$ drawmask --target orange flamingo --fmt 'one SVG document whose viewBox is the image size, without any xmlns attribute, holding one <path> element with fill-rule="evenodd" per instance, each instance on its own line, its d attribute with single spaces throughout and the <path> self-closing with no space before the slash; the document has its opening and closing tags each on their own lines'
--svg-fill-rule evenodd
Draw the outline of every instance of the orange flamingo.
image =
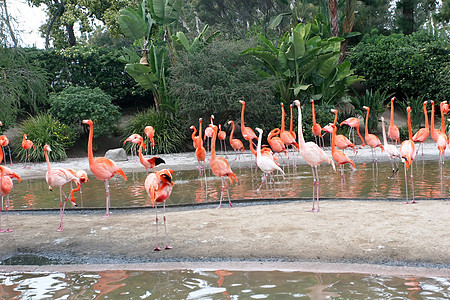
<svg viewBox="0 0 450 300">
<path fill-rule="evenodd" d="M 10 202 L 9 195 L 13 187 L 13 184 L 12 177 L 19 179 L 18 180 L 20 184 L 21 180 L 20 176 L 13 172 L 9 169 L 5 167 L 1 166 L 0 167 L 0 196 L 2 197 L 0 209 L 0 232 L 9 232 L 14 231 L 9 227 L 9 223 L 8 212 L 10 206 Z M 5 206 L 7 220 L 7 228 L 6 230 L 2 229 L 1 224 L 2 210 Z M 6 205 L 5 205 L 4 198 L 6 195 Z"/>
<path fill-rule="evenodd" d="M 425 119 L 425 128 L 420 128 L 416 134 L 412 137 L 413 142 L 421 143 L 420 144 L 417 150 L 418 151 L 420 147 L 421 145 L 422 147 L 422 156 L 423 154 L 423 145 L 424 141 L 428 138 L 430 132 L 429 127 L 428 115 L 426 106 L 427 106 L 428 101 L 424 101 L 423 103 L 423 107 Z"/>
<path fill-rule="evenodd" d="M 408 190 L 407 169 L 411 166 L 411 174 L 412 196 L 412 203 L 415 203 L 414 190 L 414 184 L 412 167 L 412 163 L 414 159 L 416 154 L 414 142 L 412 140 L 411 117 L 410 119 L 411 108 L 408 105 L 407 109 L 408 127 L 409 139 L 402 142 L 400 149 L 401 158 L 404 163 L 405 176 L 406 198 L 406 203 L 409 204 L 408 195 Z"/>
<path fill-rule="evenodd" d="M 350 127 L 349 138 L 349 140 L 351 135 L 353 136 L 352 140 L 354 144 L 355 143 L 354 130 L 356 128 L 357 133 L 360 138 L 362 142 L 362 147 L 365 147 L 365 143 L 364 139 L 361 134 L 359 130 L 360 125 L 360 121 L 358 118 L 354 117 L 351 117 L 347 119 L 340 123 L 340 126 L 344 125 L 348 125 Z"/>
<path fill-rule="evenodd" d="M 165 243 L 166 241 L 165 249 L 172 249 L 172 247 L 168 245 L 167 238 L 167 221 L 165 211 L 165 202 L 169 197 L 172 191 L 174 185 L 173 178 L 173 170 L 169 169 L 165 169 L 149 174 L 148 175 L 145 181 L 145 189 L 150 197 L 156 213 L 156 246 L 153 251 L 159 251 L 161 250 L 158 245 L 158 223 L 159 221 L 157 213 L 157 203 L 162 201 L 163 205 L 163 217 L 165 232 Z"/>
<path fill-rule="evenodd" d="M 392 96 L 391 101 L 391 105 L 390 120 L 390 124 L 388 128 L 388 135 L 391 140 L 391 141 L 395 141 L 396 143 L 400 144 L 400 132 L 398 126 L 394 124 L 394 102 L 396 98 Z"/>
<path fill-rule="evenodd" d="M 313 203 L 312 212 L 316 211 L 318 212 L 320 211 L 319 202 L 319 189 L 320 183 L 319 179 L 317 166 L 322 163 L 326 162 L 332 165 L 332 166 L 335 171 L 335 165 L 331 157 L 328 156 L 316 143 L 310 142 L 305 143 L 303 135 L 302 124 L 302 117 L 300 105 L 300 101 L 295 99 L 294 103 L 297 107 L 298 111 L 298 141 L 300 153 L 304 160 L 310 165 L 312 169 L 313 179 Z M 315 200 L 317 203 L 317 210 L 315 210 Z"/>
<path fill-rule="evenodd" d="M 281 104 L 282 115 L 281 120 L 281 126 L 280 137 L 283 141 L 285 143 L 286 147 L 291 146 L 291 145 L 298 149 L 299 147 L 298 143 L 295 140 L 295 139 L 290 132 L 285 130 L 285 112 L 284 105 L 282 102 Z"/>
<path fill-rule="evenodd" d="M 294 120 L 293 111 L 293 104 L 290 104 L 290 129 L 289 131 L 292 136 L 294 139 L 295 141 L 296 139 L 296 134 L 294 130 L 293 129 L 293 118 Z"/>
<path fill-rule="evenodd" d="M 335 146 L 342 150 L 344 150 L 348 148 L 352 148 L 355 154 L 357 153 L 357 148 L 348 138 L 343 135 L 340 134 L 335 136 Z M 333 123 L 336 127 L 337 125 L 338 111 L 335 109 L 330 110 L 335 114 L 335 118 Z M 325 126 L 325 127 L 321 129 L 333 135 L 333 131 L 331 127 Z M 324 128 L 327 127 L 326 129 Z"/>
<path fill-rule="evenodd" d="M 244 100 L 240 100 L 238 101 L 242 104 L 241 117 L 241 133 L 244 139 L 248 141 L 249 142 L 249 146 L 253 154 L 257 152 L 254 149 L 253 139 L 259 140 L 255 133 L 250 127 L 246 127 L 244 122 L 245 106 L 246 102 Z M 251 159 L 253 163 L 253 156 L 251 156 Z"/>
<path fill-rule="evenodd" d="M 226 151 L 226 146 L 225 142 L 226 136 L 226 132 L 221 129 L 222 128 L 220 124 L 219 123 L 219 127 L 218 138 L 220 142 L 221 150 L 222 152 L 225 148 L 225 153 Z M 223 143 L 223 147 L 222 145 Z"/>
<path fill-rule="evenodd" d="M 193 145 L 194 149 L 197 149 L 200 145 L 202 142 L 200 138 L 200 135 L 196 135 L 197 133 L 197 128 L 193 125 L 189 128 L 194 131 L 192 132 L 191 137 L 193 141 Z"/>
<path fill-rule="evenodd" d="M 286 156 L 287 154 L 288 153 L 286 148 L 285 145 L 280 137 L 277 137 L 278 133 L 279 135 L 281 131 L 279 128 L 274 128 L 268 135 L 267 140 L 270 146 L 275 153 L 279 153 L 284 152 Z"/>
<path fill-rule="evenodd" d="M 141 141 L 140 140 L 138 153 L 140 162 L 145 168 L 148 175 L 148 169 L 153 169 L 160 164 L 165 163 L 165 161 L 161 158 L 157 156 L 153 156 L 152 158 L 146 158 L 142 153 L 142 148 L 146 146 L 145 145 L 143 141 Z"/>
<path fill-rule="evenodd" d="M 209 152 L 212 136 L 213 136 L 213 132 L 212 128 L 208 127 L 204 129 L 206 130 L 205 131 L 204 139 L 205 141 L 207 137 L 209 139 L 209 143 L 207 143 L 207 146 Z M 211 115 L 210 118 L 210 124 L 213 125 L 214 115 Z"/>
<path fill-rule="evenodd" d="M 312 132 L 315 137 L 316 143 L 317 145 L 317 139 L 319 139 L 319 146 L 323 147 L 324 145 L 324 141 L 323 139 L 321 126 L 316 122 L 315 112 L 315 108 L 314 101 L 315 100 L 311 99 L 312 107 L 312 120 L 313 124 L 312 128 Z M 322 140 L 322 145 L 320 145 L 320 143 Z"/>
<path fill-rule="evenodd" d="M 430 126 L 430 133 L 432 138 L 436 143 L 438 139 L 438 135 L 443 132 L 445 132 L 445 128 L 442 130 L 445 125 L 445 124 L 441 119 L 441 129 L 435 129 L 434 125 L 435 121 L 435 111 L 434 100 L 430 100 L 432 106 Z M 443 105 L 446 103 L 442 102 L 441 102 L 440 106 L 441 110 L 441 116 L 443 116 L 445 114 L 443 110 Z"/>
<path fill-rule="evenodd" d="M 31 158 L 28 152 L 28 150 L 32 148 L 34 149 L 35 147 L 34 143 L 32 141 L 27 139 L 27 135 L 25 134 L 23 135 L 22 148 L 25 149 L 26 155 L 25 159 L 25 163 L 24 168 L 26 168 L 27 166 L 27 159 L 29 164 L 31 159 Z M 28 166 L 29 169 L 31 167 L 29 166 Z"/>
<path fill-rule="evenodd" d="M 373 134 L 369 134 L 368 127 L 368 122 L 369 118 L 370 108 L 366 106 L 363 106 L 363 110 L 364 109 L 367 111 L 365 123 L 365 139 L 367 144 L 371 147 L 372 155 L 373 160 L 376 160 L 375 153 L 374 155 L 374 150 L 376 147 L 380 147 L 380 148 L 383 153 L 384 149 L 384 148 L 380 140 L 377 136 Z"/>
<path fill-rule="evenodd" d="M 217 156 L 216 155 L 215 145 L 217 136 L 217 132 L 218 128 L 214 125 L 209 125 L 214 131 L 212 141 L 211 149 L 210 166 L 213 174 L 221 178 L 222 182 L 222 187 L 219 205 L 218 208 L 220 208 L 222 204 L 223 197 L 225 184 L 227 188 L 227 194 L 229 202 L 230 207 L 232 207 L 229 191 L 229 186 L 225 182 L 224 176 L 228 176 L 231 185 L 233 182 L 233 178 L 238 181 L 236 176 L 233 172 L 228 162 L 225 158 Z"/>
<path fill-rule="evenodd" d="M 9 140 L 6 135 L 0 135 L 0 145 L 3 149 L 3 151 L 5 147 L 8 147 L 10 162 L 11 166 L 13 164 L 12 162 L 11 153 L 11 149 L 9 145 Z M 5 164 L 6 166 L 6 152 L 4 152 L 4 156 Z M 3 125 L 3 124 L 0 120 L 0 127 L 4 126 Z"/>
<path fill-rule="evenodd" d="M 240 151 L 244 152 L 245 149 L 243 144 L 241 140 L 233 138 L 235 127 L 234 121 L 231 120 L 227 123 L 232 125 L 232 130 L 229 137 L 229 142 L 234 151 Z"/>
<path fill-rule="evenodd" d="M 396 145 L 394 145 L 388 144 L 386 134 L 385 124 L 384 121 L 384 117 L 381 117 L 382 129 L 383 139 L 384 149 L 387 156 L 388 156 L 391 163 L 391 167 L 393 172 L 392 178 L 398 170 L 397 164 L 395 162 L 395 158 L 399 158 L 400 160 L 400 153 Z M 395 168 L 394 166 L 395 163 Z"/>
<path fill-rule="evenodd" d="M 133 156 L 133 151 L 136 157 L 137 157 L 137 152 L 136 148 L 139 143 L 143 140 L 142 136 L 141 136 L 138 134 L 132 134 L 124 141 L 123 145 L 125 145 L 126 142 L 130 142 L 133 144 L 130 150 L 131 152 L 132 158 Z"/>
<path fill-rule="evenodd" d="M 127 178 L 123 171 L 111 160 L 104 157 L 99 157 L 94 159 L 93 152 L 92 144 L 93 140 L 93 124 L 92 120 L 83 120 L 82 124 L 87 124 L 90 129 L 89 133 L 88 146 L 88 152 L 89 166 L 91 171 L 98 180 L 104 181 L 105 185 L 106 193 L 106 212 L 105 217 L 109 217 L 110 199 L 110 193 L 109 180 L 113 178 L 116 175 L 121 175 L 126 181 Z"/>
<path fill-rule="evenodd" d="M 49 162 L 48 152 L 52 151 L 49 145 L 44 145 L 43 150 L 44 148 L 44 154 L 47 164 L 46 180 L 51 192 L 53 187 L 58 187 L 60 191 L 60 224 L 57 231 L 63 231 L 63 216 L 67 199 L 67 197 L 62 188 L 66 184 L 70 182 L 75 182 L 78 186 L 80 183 L 79 179 L 70 171 L 66 169 L 60 168 L 51 168 L 50 161 Z M 73 198 L 71 198 L 72 205 L 77 206 Z M 73 197 L 73 193 L 71 190 L 71 194 Z M 63 194 L 64 196 L 64 203 L 63 200 Z"/>
<path fill-rule="evenodd" d="M 344 165 L 348 163 L 351 165 L 352 170 L 356 170 L 356 166 L 352 159 L 349 158 L 342 150 L 336 149 L 335 145 L 337 128 L 335 124 L 329 124 L 329 125 L 332 129 L 332 130 L 331 153 L 333 158 L 338 165 L 340 166 L 341 172 L 341 183 L 343 182 L 344 176 Z"/>
<path fill-rule="evenodd" d="M 154 149 L 155 145 L 154 137 L 155 131 L 153 126 L 147 126 L 144 128 L 144 132 L 148 139 L 149 139 L 151 147 L 151 154 L 153 150 Z"/>
<path fill-rule="evenodd" d="M 202 134 L 200 130 L 199 134 L 200 135 L 195 138 L 198 138 L 198 145 L 195 151 L 195 153 L 197 160 L 199 164 L 198 168 L 199 168 L 200 176 L 202 179 L 203 175 L 203 171 L 205 170 L 204 164 L 205 166 L 206 158 L 206 151 L 204 147 L 203 148 Z M 199 119 L 200 127 L 201 129 L 202 123 L 202 118 Z M 191 129 L 195 129 L 195 126 L 191 126 Z M 206 173 L 205 176 L 206 178 Z"/>
</svg>

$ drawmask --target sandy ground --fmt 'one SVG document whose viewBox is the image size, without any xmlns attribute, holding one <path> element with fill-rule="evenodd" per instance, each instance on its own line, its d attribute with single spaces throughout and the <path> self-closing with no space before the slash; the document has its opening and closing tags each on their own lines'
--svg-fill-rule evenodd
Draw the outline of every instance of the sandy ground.
<svg viewBox="0 0 450 300">
<path fill-rule="evenodd" d="M 83 270 L 87 268 L 102 269 L 116 268 L 121 269 L 210 268 L 225 266 L 229 269 L 263 269 L 347 271 L 380 273 L 421 274 L 450 277 L 450 202 L 446 200 L 433 200 L 407 205 L 402 201 L 357 201 L 329 200 L 321 202 L 321 213 L 310 213 L 311 202 L 295 201 L 286 203 L 254 204 L 235 203 L 233 208 L 225 207 L 217 210 L 214 205 L 209 206 L 167 209 L 167 226 L 169 243 L 174 249 L 157 252 L 152 251 L 156 242 L 154 208 L 114 209 L 110 218 L 103 218 L 104 211 L 68 211 L 64 218 L 64 232 L 56 232 L 59 221 L 59 211 L 54 211 L 34 213 L 11 212 L 9 216 L 13 232 L 0 234 L 0 260 L 19 254 L 35 254 L 57 259 L 64 263 L 82 264 L 69 266 L 28 266 L 25 270 L 49 270 L 58 268 Z M 192 153 L 161 155 L 168 162 L 164 167 L 179 169 L 189 169 L 197 167 Z M 45 177 L 46 164 L 36 164 L 24 171 L 20 163 L 11 167 L 24 178 Z M 53 167 L 68 167 L 89 170 L 87 158 L 77 158 L 53 164 Z M 144 170 L 135 160 L 117 163 L 126 172 L 132 170 Z M 437 159 L 437 154 L 434 143 L 425 146 L 424 159 Z M 356 163 L 371 159 L 370 148 L 360 149 L 355 159 Z M 24 267 L 0 265 L 0 271 L 20 270 Z M 164 226 L 159 224 L 160 246 L 164 247 Z M 386 156 L 379 156 L 382 161 Z"/>
</svg>

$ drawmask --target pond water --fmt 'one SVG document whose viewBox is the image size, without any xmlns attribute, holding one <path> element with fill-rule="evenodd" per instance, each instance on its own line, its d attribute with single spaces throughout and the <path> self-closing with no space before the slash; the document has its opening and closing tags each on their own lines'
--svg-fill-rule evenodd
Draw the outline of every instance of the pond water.
<svg viewBox="0 0 450 300">
<path fill-rule="evenodd" d="M 339 170 L 334 173 L 330 165 L 322 165 L 319 170 L 320 182 L 320 196 L 324 198 L 332 198 L 405 199 L 405 185 L 403 165 L 399 165 L 400 169 L 394 178 L 389 178 L 392 174 L 390 163 L 380 162 L 376 164 L 370 162 L 357 164 L 358 170 L 353 172 L 346 168 L 342 182 Z M 280 175 L 275 176 L 275 189 L 264 185 L 259 192 L 257 190 L 261 183 L 262 172 L 257 168 L 238 168 L 236 163 L 233 167 L 239 182 L 230 186 L 231 199 L 290 198 L 301 198 L 310 199 L 312 195 L 312 177 L 311 168 L 306 165 L 300 165 L 294 170 L 285 168 L 286 174 L 285 179 Z M 188 171 L 175 171 L 173 177 L 175 184 L 171 197 L 166 201 L 168 205 L 203 203 L 219 200 L 221 189 L 221 180 L 207 169 L 207 190 L 204 181 L 200 180 L 199 173 L 196 169 Z M 21 209 L 59 208 L 59 192 L 57 188 L 50 192 L 44 179 L 23 180 L 21 184 L 16 182 L 11 197 L 11 209 Z M 415 197 L 429 199 L 438 198 L 446 198 L 450 195 L 446 183 L 450 176 L 444 169 L 440 170 L 436 161 L 419 161 L 414 162 Z M 150 206 L 151 202 L 144 188 L 146 173 L 132 173 L 127 173 L 128 182 L 120 178 L 111 180 L 111 207 Z M 79 193 L 75 195 L 77 204 L 81 207 L 105 207 L 105 192 L 104 183 L 91 176 L 90 181 L 82 186 L 82 200 Z M 67 186 L 63 188 L 68 195 L 70 188 Z"/>
<path fill-rule="evenodd" d="M 450 299 L 450 278 L 399 277 L 346 273 L 342 274 L 270 271 L 235 271 L 221 270 L 211 271 L 189 270 L 159 271 L 122 271 L 111 271 L 67 273 L 54 272 L 46 273 L 0 273 L 0 299 L 7 299 L 268 299 L 411 299 Z"/>
</svg>

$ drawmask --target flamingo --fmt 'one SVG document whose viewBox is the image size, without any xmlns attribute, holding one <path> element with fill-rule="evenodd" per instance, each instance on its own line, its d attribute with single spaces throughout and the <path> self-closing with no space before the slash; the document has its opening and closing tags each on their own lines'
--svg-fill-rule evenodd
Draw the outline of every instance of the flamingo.
<svg viewBox="0 0 450 300">
<path fill-rule="evenodd" d="M 268 135 L 267 140 L 270 146 L 275 153 L 279 153 L 284 152 L 286 156 L 288 154 L 287 150 L 281 138 L 276 136 L 276 135 L 280 134 L 281 130 L 278 128 L 276 128 L 271 131 L 270 131 Z"/>
<path fill-rule="evenodd" d="M 50 161 L 49 162 L 48 152 L 52 151 L 49 145 L 44 145 L 43 150 L 44 150 L 44 154 L 47 164 L 46 180 L 50 191 L 52 191 L 53 187 L 58 187 L 60 191 L 60 224 L 57 231 L 63 231 L 63 216 L 67 199 L 67 197 L 62 188 L 66 184 L 70 182 L 75 182 L 78 186 L 80 183 L 79 179 L 75 176 L 74 176 L 73 172 L 66 169 L 60 168 L 51 168 Z M 77 206 L 73 198 L 71 198 L 72 205 Z M 73 192 L 71 190 L 71 196 L 73 196 Z M 64 203 L 63 200 L 63 194 L 64 196 Z"/>
<path fill-rule="evenodd" d="M 315 108 L 314 101 L 315 100 L 311 99 L 312 107 L 312 120 L 313 124 L 312 128 L 312 132 L 315 137 L 316 142 L 317 144 L 317 138 L 319 138 L 319 147 L 320 145 L 320 141 L 322 140 L 322 148 L 324 145 L 324 141 L 323 139 L 321 126 L 316 122 L 315 112 Z"/>
<path fill-rule="evenodd" d="M 153 251 L 161 251 L 158 245 L 158 223 L 159 221 L 157 213 L 157 203 L 162 201 L 163 205 L 163 217 L 165 233 L 165 243 L 166 241 L 165 250 L 172 249 L 172 247 L 168 245 L 167 238 L 167 221 L 165 211 L 165 202 L 169 197 L 172 191 L 174 184 L 172 177 L 173 173 L 173 169 L 164 169 L 147 175 L 145 182 L 145 189 L 150 197 L 152 204 L 155 208 L 156 216 L 156 246 Z"/>
<path fill-rule="evenodd" d="M 227 194 L 229 202 L 230 208 L 232 205 L 229 193 L 229 186 L 225 183 L 224 176 L 228 176 L 231 185 L 233 182 L 233 178 L 238 182 L 236 175 L 233 172 L 227 160 L 224 158 L 216 155 L 215 145 L 217 136 L 217 131 L 218 129 L 216 125 L 209 125 L 214 131 L 212 139 L 211 149 L 210 166 L 213 174 L 220 177 L 222 181 L 222 187 L 219 205 L 218 208 L 221 208 L 223 198 L 224 188 L 225 184 L 227 188 Z"/>
<path fill-rule="evenodd" d="M 9 155 L 10 161 L 10 165 L 12 165 L 11 150 L 9 144 L 9 140 L 6 135 L 0 135 L 0 145 L 3 149 L 8 146 Z M 6 152 L 4 152 L 4 156 L 5 164 L 6 166 Z M 0 127 L 4 126 L 3 125 L 3 124 L 0 120 Z"/>
<path fill-rule="evenodd" d="M 123 145 L 125 145 L 126 142 L 130 142 L 133 144 L 131 150 L 132 158 L 133 156 L 133 151 L 136 157 L 137 157 L 136 150 L 137 144 L 138 146 L 140 142 L 143 141 L 143 137 L 138 134 L 132 134 L 124 141 Z"/>
<path fill-rule="evenodd" d="M 411 171 L 412 199 L 412 203 L 415 203 L 414 190 L 414 184 L 412 167 L 412 163 L 416 155 L 414 142 L 412 140 L 411 117 L 410 119 L 411 108 L 408 105 L 407 109 L 408 127 L 409 139 L 402 142 L 400 149 L 401 158 L 404 163 L 405 177 L 406 199 L 406 203 L 409 203 L 408 196 L 408 192 L 407 169 L 411 166 Z"/>
<path fill-rule="evenodd" d="M 226 132 L 221 129 L 222 128 L 220 124 L 219 123 L 219 127 L 218 138 L 220 142 L 221 150 L 222 152 L 223 150 L 222 144 L 224 145 L 225 153 L 226 151 L 226 146 L 225 142 L 226 136 Z"/>
<path fill-rule="evenodd" d="M 426 106 L 427 106 L 428 101 L 424 101 L 423 103 L 423 107 L 425 119 L 425 128 L 420 128 L 418 132 L 414 135 L 412 139 L 414 143 L 415 142 L 420 143 L 419 148 L 418 146 L 417 152 L 419 149 L 421 145 L 422 147 L 422 156 L 423 154 L 423 145 L 424 141 L 428 138 L 430 132 L 429 127 L 428 115 Z"/>
<path fill-rule="evenodd" d="M 83 120 L 82 123 L 88 125 L 90 129 L 89 133 L 88 146 L 88 152 L 89 166 L 91 171 L 98 180 L 104 181 L 105 185 L 106 193 L 106 212 L 105 217 L 109 217 L 110 197 L 110 193 L 109 180 L 113 178 L 116 175 L 121 175 L 126 181 L 127 178 L 123 171 L 111 160 L 104 157 L 99 157 L 94 159 L 92 146 L 93 138 L 93 124 L 92 120 Z"/>
<path fill-rule="evenodd" d="M 344 165 L 348 163 L 351 165 L 352 170 L 356 170 L 356 166 L 352 159 L 349 158 L 342 150 L 336 149 L 335 145 L 336 139 L 336 135 L 337 129 L 336 124 L 330 124 L 326 126 L 330 126 L 332 130 L 332 131 L 331 152 L 332 156 L 336 163 L 340 166 L 341 172 L 341 183 L 343 182 L 344 176 Z"/>
<path fill-rule="evenodd" d="M 281 121 L 281 126 L 280 137 L 283 141 L 285 143 L 286 147 L 291 146 L 291 145 L 298 149 L 298 144 L 293 136 L 290 132 L 285 130 L 285 114 L 284 105 L 285 104 L 281 103 L 282 116 Z"/>
<path fill-rule="evenodd" d="M 369 134 L 368 127 L 368 122 L 370 110 L 370 108 L 366 106 L 363 106 L 363 110 L 364 108 L 367 112 L 365 124 L 365 139 L 367 144 L 371 147 L 372 155 L 373 160 L 376 160 L 374 153 L 374 149 L 377 147 L 381 147 L 380 148 L 383 153 L 384 149 L 384 148 L 381 142 L 377 136 L 373 134 Z"/>
<path fill-rule="evenodd" d="M 361 134 L 359 130 L 360 125 L 360 121 L 358 118 L 354 117 L 351 117 L 347 119 L 340 123 L 340 126 L 344 125 L 348 125 L 350 127 L 349 138 L 350 140 L 350 134 L 351 136 L 353 132 L 353 140 L 352 138 L 353 143 L 355 143 L 354 134 L 354 128 L 356 128 L 357 133 L 360 138 L 362 142 L 362 147 L 365 147 L 365 143 L 364 139 Z"/>
<path fill-rule="evenodd" d="M 152 158 L 145 158 L 143 154 L 142 153 L 142 148 L 146 146 L 145 145 L 143 141 L 141 141 L 140 140 L 138 153 L 140 162 L 145 168 L 148 175 L 148 169 L 154 169 L 154 167 L 159 165 L 160 164 L 161 164 L 166 162 L 161 158 L 157 156 L 153 156 Z"/>
<path fill-rule="evenodd" d="M 434 102 L 435 101 L 431 100 L 432 107 L 431 116 L 431 122 L 430 126 L 432 139 L 436 142 L 439 152 L 439 163 L 442 165 L 444 162 L 446 145 L 448 140 L 446 135 L 445 134 L 445 126 L 444 122 L 441 122 L 441 130 L 434 129 L 434 119 L 435 111 Z M 444 110 L 443 105 L 446 103 L 442 102 L 441 102 L 440 106 L 441 110 L 441 118 L 444 118 Z M 442 131 L 442 130 L 443 125 L 444 127 L 444 131 Z"/>
<path fill-rule="evenodd" d="M 237 155 L 239 155 L 239 151 L 242 151 L 243 154 L 245 149 L 241 140 L 237 139 L 234 139 L 233 137 L 235 129 L 235 126 L 234 121 L 231 120 L 227 123 L 232 125 L 232 129 L 229 138 L 229 142 L 231 146 L 234 150 L 236 154 Z M 237 156 L 235 160 L 239 157 Z M 239 160 L 240 162 L 240 157 Z"/>
<path fill-rule="evenodd" d="M 395 145 L 388 144 L 386 133 L 385 125 L 384 121 L 384 117 L 381 117 L 383 139 L 385 154 L 388 156 L 391 163 L 392 170 L 393 172 L 392 176 L 394 176 L 397 171 L 398 173 L 398 168 L 395 162 L 395 158 L 399 158 L 400 160 L 400 153 L 398 149 Z M 394 168 L 394 163 L 395 165 L 395 167 Z"/>
<path fill-rule="evenodd" d="M 147 126 L 144 128 L 144 132 L 148 139 L 149 139 L 151 146 L 151 154 L 153 150 L 155 146 L 154 136 L 155 132 L 155 131 L 153 126 Z"/>
<path fill-rule="evenodd" d="M 207 143 L 207 146 L 208 150 L 210 149 L 211 139 L 213 135 L 213 131 L 212 128 L 208 127 L 206 128 L 205 129 L 205 134 L 204 139 L 205 141 L 207 137 L 209 139 L 209 143 Z M 211 115 L 210 118 L 210 125 L 213 125 L 214 115 Z"/>
<path fill-rule="evenodd" d="M 261 183 L 261 184 L 257 190 L 259 192 L 263 184 L 267 179 L 267 177 L 269 174 L 271 175 L 273 171 L 277 170 L 281 172 L 284 178 L 285 173 L 284 172 L 278 165 L 274 160 L 272 155 L 272 158 L 266 155 L 262 155 L 261 150 L 261 145 L 263 129 L 257 128 L 256 129 L 259 133 L 257 149 L 257 164 L 259 168 L 263 171 L 263 179 Z"/>
<path fill-rule="evenodd" d="M 342 150 L 344 150 L 348 148 L 352 148 L 355 154 L 356 154 L 358 150 L 354 143 L 351 142 L 348 138 L 343 135 L 340 134 L 335 136 L 335 146 Z M 335 109 L 330 110 L 335 114 L 335 118 L 333 123 L 336 127 L 337 125 L 338 111 Z M 333 132 L 332 127 L 328 125 L 321 129 L 331 134 L 333 134 Z"/>
<path fill-rule="evenodd" d="M 390 124 L 388 128 L 388 135 L 391 140 L 391 141 L 395 141 L 396 143 L 400 144 L 400 132 L 398 126 L 394 124 L 394 102 L 396 98 L 392 96 L 391 101 L 391 105 L 390 120 Z"/>
<path fill-rule="evenodd" d="M 5 167 L 1 166 L 0 167 L 0 196 L 2 197 L 0 209 L 0 232 L 9 232 L 13 231 L 9 226 L 8 210 L 10 206 L 10 202 L 9 195 L 13 187 L 13 182 L 12 177 L 18 178 L 17 179 L 20 184 L 21 180 L 20 176 L 13 172 L 9 169 Z M 7 228 L 6 230 L 2 229 L 1 224 L 2 210 L 5 206 L 7 221 Z M 6 195 L 6 205 L 4 205 L 4 198 Z"/>
<path fill-rule="evenodd" d="M 254 139 L 258 140 L 258 138 L 254 132 L 250 127 L 245 127 L 244 119 L 245 107 L 246 102 L 244 100 L 240 100 L 238 101 L 242 104 L 241 117 L 241 133 L 244 139 L 248 141 L 249 142 L 249 146 L 252 151 L 252 153 L 255 153 L 253 143 L 253 139 Z M 251 159 L 253 162 L 253 158 L 251 155 Z"/>
<path fill-rule="evenodd" d="M 28 152 L 28 150 L 32 148 L 35 149 L 35 147 L 34 143 L 30 140 L 29 141 L 26 134 L 24 134 L 23 137 L 22 144 L 22 148 L 25 149 L 26 155 L 25 159 L 25 163 L 24 168 L 26 168 L 27 166 L 27 160 L 28 158 L 28 163 L 30 163 L 31 158 Z M 29 166 L 28 166 L 29 169 L 31 167 Z"/>
<path fill-rule="evenodd" d="M 445 128 L 444 129 L 444 131 L 442 130 L 445 125 L 444 122 L 441 121 L 441 129 L 435 129 L 434 125 L 435 121 L 435 111 L 434 100 L 429 101 L 431 102 L 432 106 L 430 126 L 430 133 L 432 138 L 436 143 L 438 139 L 438 136 L 440 133 L 445 132 Z M 444 102 L 441 102 L 440 106 L 441 110 L 441 116 L 445 115 L 444 114 L 443 109 Z"/>
<path fill-rule="evenodd" d="M 199 144 L 201 143 L 200 136 L 195 134 L 197 134 L 197 128 L 193 125 L 189 128 L 194 131 L 192 132 L 191 137 L 193 141 L 193 145 L 194 149 L 196 149 L 201 145 Z"/>
<path fill-rule="evenodd" d="M 316 143 L 310 142 L 305 143 L 303 135 L 302 126 L 302 118 L 300 104 L 300 100 L 295 100 L 294 103 L 297 107 L 298 111 L 298 141 L 300 153 L 304 160 L 310 165 L 312 169 L 313 179 L 313 203 L 312 212 L 316 211 L 318 212 L 320 211 L 319 202 L 319 189 L 320 183 L 319 179 L 317 166 L 322 163 L 326 162 L 332 165 L 332 166 L 335 171 L 335 165 L 331 157 L 326 154 Z M 317 210 L 315 210 L 315 204 L 314 206 L 315 199 L 317 202 Z"/>
<path fill-rule="evenodd" d="M 71 201 L 74 202 L 74 193 L 79 191 L 80 193 L 80 201 L 82 206 L 83 206 L 82 191 L 82 185 L 88 181 L 89 179 L 86 171 L 81 169 L 75 171 L 68 169 L 74 176 L 78 178 L 79 182 L 79 184 L 77 188 L 71 190 Z"/>
<path fill-rule="evenodd" d="M 290 129 L 289 131 L 292 136 L 294 139 L 295 141 L 296 139 L 296 134 L 294 130 L 293 129 L 293 118 L 294 120 L 293 113 L 293 104 L 290 104 Z"/>
</svg>

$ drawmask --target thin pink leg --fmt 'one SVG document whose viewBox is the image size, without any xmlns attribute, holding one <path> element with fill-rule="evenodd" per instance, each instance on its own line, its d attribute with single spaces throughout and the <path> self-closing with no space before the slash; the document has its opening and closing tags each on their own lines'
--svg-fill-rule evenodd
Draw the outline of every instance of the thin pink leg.
<svg viewBox="0 0 450 300">
<path fill-rule="evenodd" d="M 165 248 L 167 250 L 174 248 L 168 245 L 167 230 L 167 221 L 165 213 L 165 200 L 163 203 L 163 216 L 164 222 L 165 238 L 166 243 Z"/>
<path fill-rule="evenodd" d="M 315 211 L 315 207 L 314 204 L 315 205 L 314 201 L 315 203 L 315 199 L 316 183 L 316 179 L 314 169 L 314 167 L 312 167 L 313 183 L 313 192 L 312 201 L 313 205 L 311 210 L 311 212 L 314 212 Z"/>
<path fill-rule="evenodd" d="M 222 204 L 223 197 L 224 191 L 224 180 L 222 176 L 221 178 L 222 182 L 221 193 L 219 205 L 217 208 L 221 208 Z"/>
<path fill-rule="evenodd" d="M 0 209 L 0 232 L 4 232 L 6 231 L 1 228 L 2 212 L 4 197 L 2 196 L 1 204 Z"/>
<path fill-rule="evenodd" d="M 405 178 L 405 182 L 406 196 L 406 204 L 409 204 L 408 193 L 408 185 L 407 174 L 406 163 L 404 163 Z"/>
<path fill-rule="evenodd" d="M 229 191 L 229 187 L 228 183 L 225 183 L 227 190 L 227 194 L 229 202 L 229 206 L 232 207 L 232 204 Z"/>
<path fill-rule="evenodd" d="M 5 206 L 6 216 L 6 221 L 7 227 L 6 232 L 10 232 L 14 231 L 9 227 L 9 218 L 8 211 L 10 206 L 10 202 L 9 195 L 7 195 L 7 205 Z"/>
<path fill-rule="evenodd" d="M 319 202 L 319 191 L 320 183 L 318 171 L 317 166 L 315 168 L 316 172 L 316 176 L 317 180 L 316 187 L 317 188 L 316 193 L 317 208 L 316 212 L 319 212 L 320 211 Z"/>
<path fill-rule="evenodd" d="M 413 167 L 412 165 L 410 166 L 411 170 L 411 174 L 412 190 L 412 203 L 416 203 L 415 198 L 414 184 L 413 171 Z"/>
<path fill-rule="evenodd" d="M 106 197 L 106 215 L 105 213 L 104 217 L 109 217 L 110 213 L 109 214 L 110 198 L 110 192 L 109 181 L 107 180 L 105 180 Z"/>
<path fill-rule="evenodd" d="M 155 206 L 156 220 L 156 248 L 155 246 L 154 251 L 161 251 L 161 250 L 158 245 L 158 226 L 159 220 L 157 216 L 157 202 L 155 202 Z"/>
<path fill-rule="evenodd" d="M 63 217 L 65 208 L 66 200 L 67 202 L 67 197 L 63 191 L 61 186 L 60 188 L 60 224 L 58 229 L 56 230 L 59 231 L 63 231 Z M 64 204 L 62 198 L 62 197 L 64 194 Z"/>
</svg>

